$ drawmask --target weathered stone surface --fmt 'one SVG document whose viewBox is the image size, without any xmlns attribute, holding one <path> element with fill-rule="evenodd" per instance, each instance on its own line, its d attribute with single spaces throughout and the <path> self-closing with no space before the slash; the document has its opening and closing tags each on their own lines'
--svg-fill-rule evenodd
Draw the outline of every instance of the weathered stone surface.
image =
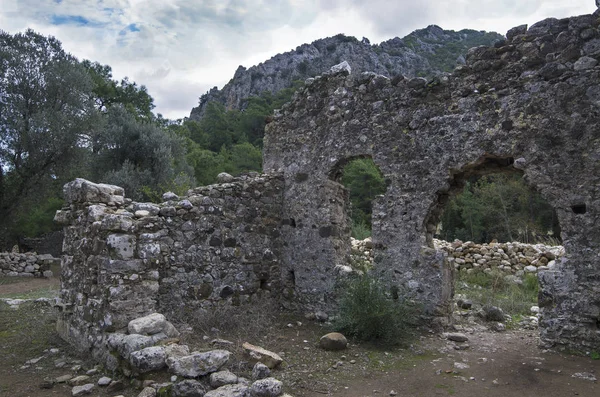
<svg viewBox="0 0 600 397">
<path fill-rule="evenodd" d="M 98 380 L 97 384 L 102 387 L 109 386 L 112 381 L 112 379 L 108 377 L 102 377 Z"/>
<path fill-rule="evenodd" d="M 226 371 L 222 371 L 211 373 L 209 379 L 211 387 L 216 388 L 229 384 L 234 384 L 238 383 L 238 377 L 234 374 L 229 371 L 225 370 Z"/>
<path fill-rule="evenodd" d="M 233 385 L 226 385 L 214 390 L 210 391 L 205 394 L 205 397 L 251 397 L 250 390 L 248 386 L 240 384 Z"/>
<path fill-rule="evenodd" d="M 522 262 L 521 266 L 534 266 L 540 281 L 540 332 L 544 345 L 583 351 L 600 343 L 600 335 L 596 331 L 600 304 L 596 298 L 599 289 L 600 209 L 598 182 L 600 171 L 600 142 L 597 138 L 600 121 L 600 68 L 576 62 L 585 56 L 598 60 L 600 41 L 592 25 L 597 17 L 588 15 L 561 20 L 547 19 L 530 27 L 513 29 L 498 45 L 470 50 L 463 65 L 451 75 L 425 81 L 408 78 L 387 79 L 379 69 L 367 74 L 351 63 L 356 74 L 328 73 L 308 81 L 265 128 L 264 174 L 243 176 L 226 183 L 195 188 L 186 196 L 159 205 L 159 215 L 134 218 L 135 204 L 123 199 L 123 189 L 77 180 L 66 186 L 67 205 L 56 216 L 65 227 L 63 270 L 58 331 L 81 350 L 110 362 L 105 332 L 123 331 L 132 319 L 160 311 L 176 318 L 187 309 L 207 310 L 218 305 L 239 305 L 270 297 L 284 297 L 283 305 L 312 312 L 332 310 L 328 302 L 336 302 L 337 269 L 348 266 L 351 249 L 348 192 L 338 181 L 344 165 L 354 158 L 371 157 L 386 179 L 387 191 L 373 202 L 372 256 L 377 259 L 372 273 L 395 291 L 406 291 L 407 298 L 420 301 L 426 315 L 447 315 L 452 306 L 453 267 L 482 264 L 459 257 L 452 258 L 434 245 L 433 237 L 446 200 L 473 175 L 501 172 L 519 172 L 556 209 L 565 245 L 565 254 L 553 260 L 542 254 L 536 264 Z M 124 260 L 109 235 L 135 237 L 133 257 Z M 497 258 L 503 269 L 514 267 L 505 257 Z M 127 356 L 144 345 L 132 350 L 122 344 L 120 354 Z"/>
<path fill-rule="evenodd" d="M 63 192 L 65 200 L 70 203 L 80 203 L 84 202 L 101 203 L 123 203 L 124 197 L 124 192 L 123 188 L 117 186 L 105 184 L 98 184 L 79 178 L 65 185 Z"/>
<path fill-rule="evenodd" d="M 108 343 L 109 347 L 117 351 L 123 358 L 128 359 L 131 353 L 153 345 L 154 341 L 151 337 L 142 335 L 134 334 L 129 335 L 121 334 L 111 334 L 108 338 Z"/>
<path fill-rule="evenodd" d="M 530 184 L 556 209 L 564 241 L 568 241 L 563 259 L 569 265 L 552 270 L 556 272 L 572 271 L 579 286 L 570 290 L 558 285 L 541 283 L 552 304 L 541 307 L 540 328 L 549 327 L 548 332 L 542 331 L 542 338 L 552 345 L 563 347 L 600 344 L 600 335 L 587 326 L 597 321 L 600 305 L 593 297 L 600 286 L 597 275 L 600 259 L 592 254 L 600 245 L 600 229 L 597 185 L 600 172 L 600 143 L 597 139 L 600 99 L 600 69 L 574 70 L 573 65 L 583 54 L 596 59 L 599 38 L 581 39 L 578 23 L 593 18 L 588 15 L 561 20 L 546 20 L 529 28 L 520 27 L 510 32 L 506 41 L 493 48 L 478 48 L 469 52 L 465 64 L 442 84 L 411 88 L 409 81 L 401 80 L 395 85 L 367 86 L 374 76 L 324 75 L 299 91 L 291 102 L 266 126 L 263 170 L 283 172 L 285 180 L 284 214 L 305 227 L 281 226 L 285 242 L 282 257 L 294 259 L 283 263 L 283 274 L 293 274 L 294 283 L 283 293 L 305 306 L 318 306 L 329 300 L 335 301 L 335 268 L 346 265 L 350 246 L 346 193 L 339 184 L 340 173 L 347 161 L 362 157 L 371 157 L 388 182 L 385 194 L 373 202 L 373 230 L 374 256 L 378 258 L 373 274 L 389 285 L 422 302 L 426 311 L 432 315 L 450 311 L 452 294 L 452 267 L 443 254 L 434 250 L 433 235 L 447 198 L 471 175 L 502 171 L 523 173 Z M 547 53 L 556 56 L 544 56 L 539 42 L 543 36 Z M 545 280 L 560 283 L 559 274 Z M 325 237 L 319 230 L 331 230 Z"/>
<path fill-rule="evenodd" d="M 78 386 L 82 385 L 86 383 L 90 380 L 90 376 L 86 375 L 81 375 L 74 377 L 69 380 L 68 379 L 68 384 L 74 386 Z"/>
<path fill-rule="evenodd" d="M 348 342 L 345 336 L 341 333 L 333 332 L 334 333 L 329 333 L 321 337 L 319 341 L 319 345 L 322 349 L 330 351 L 335 351 L 342 350 L 346 349 Z"/>
<path fill-rule="evenodd" d="M 152 347 L 148 347 L 138 351 L 132 352 L 129 357 L 130 363 L 134 369 L 140 373 L 143 373 L 160 370 L 166 366 L 165 359 L 166 361 L 166 355 L 164 347 L 160 346 L 156 346 Z"/>
<path fill-rule="evenodd" d="M 206 387 L 200 382 L 196 380 L 191 379 L 187 379 L 173 384 L 172 393 L 172 397 L 201 397 L 205 396 L 206 392 Z"/>
<path fill-rule="evenodd" d="M 270 377 L 271 373 L 270 369 L 264 364 L 260 362 L 257 362 L 254 366 L 252 372 L 252 380 L 256 381 L 257 380 L 264 379 Z"/>
<path fill-rule="evenodd" d="M 446 334 L 447 339 L 452 341 L 459 342 L 466 342 L 469 340 L 467 336 L 465 334 L 461 333 L 450 333 Z"/>
<path fill-rule="evenodd" d="M 278 380 L 274 378 L 266 378 L 254 382 L 251 386 L 251 395 L 254 397 L 277 397 L 283 394 L 283 384 Z"/>
<path fill-rule="evenodd" d="M 92 394 L 91 393 L 94 388 L 94 384 L 83 384 L 85 385 L 77 386 L 73 387 L 72 389 L 71 396 L 75 397 Z"/>
<path fill-rule="evenodd" d="M 157 392 L 155 388 L 151 387 L 145 387 L 138 395 L 137 397 L 155 397 L 157 396 Z"/>
<path fill-rule="evenodd" d="M 215 350 L 203 353 L 195 352 L 188 356 L 178 357 L 169 357 L 166 361 L 170 371 L 177 375 L 190 378 L 206 375 L 217 371 L 228 362 L 231 353 L 224 350 Z"/>
<path fill-rule="evenodd" d="M 128 329 L 130 334 L 135 334 L 150 335 L 165 331 L 167 321 L 164 315 L 159 313 L 154 313 L 147 316 L 135 319 L 129 322 Z"/>
<path fill-rule="evenodd" d="M 273 352 L 267 350 L 261 347 L 252 345 L 252 344 L 245 342 L 242 347 L 251 358 L 253 360 L 257 362 L 261 362 L 271 369 L 275 368 L 281 364 L 283 360 L 279 355 Z"/>
<path fill-rule="evenodd" d="M 495 306 L 487 306 L 483 308 L 485 319 L 488 321 L 493 321 L 502 322 L 506 320 L 506 317 L 503 311 L 499 308 Z"/>
</svg>

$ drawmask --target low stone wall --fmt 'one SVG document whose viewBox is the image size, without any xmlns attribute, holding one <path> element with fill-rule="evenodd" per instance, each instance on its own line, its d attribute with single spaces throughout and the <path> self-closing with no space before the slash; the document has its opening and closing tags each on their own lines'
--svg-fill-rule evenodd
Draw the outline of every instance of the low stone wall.
<svg viewBox="0 0 600 397">
<path fill-rule="evenodd" d="M 456 240 L 452 242 L 434 239 L 434 245 L 436 249 L 444 251 L 447 255 L 448 261 L 454 266 L 455 270 L 470 273 L 479 271 L 490 272 L 497 270 L 510 274 L 521 276 L 526 273 L 535 273 L 541 270 L 547 270 L 555 268 L 557 263 L 565 254 L 564 246 L 548 246 L 540 244 L 526 244 L 517 242 L 503 243 L 478 244 Z M 350 267 L 357 271 L 364 271 L 370 268 L 373 262 L 373 256 L 372 251 L 373 245 L 370 238 L 363 240 L 351 239 L 352 247 L 350 259 Z"/>
<path fill-rule="evenodd" d="M 478 271 L 490 272 L 494 269 L 519 276 L 525 273 L 535 273 L 540 270 L 546 270 L 555 268 L 557 260 L 564 256 L 566 250 L 561 246 L 548 246 L 540 244 L 526 244 L 517 242 L 503 243 L 477 244 L 470 242 L 462 242 L 458 240 L 451 242 L 440 240 L 434 240 L 435 247 L 447 253 L 449 262 L 453 264 L 456 270 L 470 273 Z"/>
<path fill-rule="evenodd" d="M 98 184 L 79 179 L 65 185 L 64 194 L 68 206 L 57 212 L 55 220 L 64 225 L 65 238 L 61 281 L 59 331 L 63 337 L 81 350 L 92 350 L 101 356 L 106 353 L 103 340 L 106 333 L 124 330 L 131 319 L 162 311 L 170 320 L 181 321 L 184 315 L 220 304 L 243 304 L 266 298 L 280 290 L 281 269 L 279 264 L 282 178 L 276 174 L 266 176 L 256 174 L 237 178 L 222 176 L 223 183 L 193 189 L 183 198 L 167 192 L 163 197 L 163 204 L 137 203 L 125 198 L 123 189 L 117 186 Z"/>
<path fill-rule="evenodd" d="M 60 259 L 52 257 L 53 256 L 47 254 L 39 255 L 35 253 L 16 253 L 0 252 L 0 275 L 4 276 L 39 277 L 52 277 L 51 265 L 60 265 Z"/>
</svg>

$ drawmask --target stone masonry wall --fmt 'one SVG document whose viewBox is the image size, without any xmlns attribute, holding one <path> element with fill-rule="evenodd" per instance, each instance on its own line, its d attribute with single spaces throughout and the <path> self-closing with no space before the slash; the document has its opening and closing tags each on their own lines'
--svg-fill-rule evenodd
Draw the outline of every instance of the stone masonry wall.
<svg viewBox="0 0 600 397">
<path fill-rule="evenodd" d="M 541 244 L 529 244 L 517 242 L 482 244 L 477 244 L 469 241 L 465 242 L 458 240 L 451 242 L 434 239 L 434 245 L 436 249 L 444 251 L 447 255 L 447 259 L 456 271 L 470 273 L 500 271 L 509 275 L 522 276 L 526 273 L 535 273 L 542 271 L 554 269 L 560 264 L 565 253 L 564 246 L 549 246 Z M 352 248 L 349 263 L 349 268 L 339 268 L 343 272 L 348 273 L 356 270 L 363 271 L 373 266 L 373 245 L 371 237 L 364 240 L 351 239 Z"/>
<path fill-rule="evenodd" d="M 18 253 L 0 252 L 0 275 L 7 276 L 24 276 L 47 277 L 52 277 L 51 265 L 60 264 L 60 259 L 55 258 L 48 254 L 40 255 L 33 253 Z"/>
<path fill-rule="evenodd" d="M 296 275 L 295 298 L 309 305 L 322 306 L 336 299 L 331 276 L 350 254 L 350 233 L 344 222 L 344 199 L 336 190 L 343 165 L 356 158 L 371 157 L 386 179 L 387 191 L 373 202 L 373 242 L 374 274 L 390 287 L 422 302 L 424 308 L 434 315 L 448 314 L 452 297 L 452 266 L 432 242 L 445 202 L 473 176 L 501 172 L 517 172 L 556 209 L 566 255 L 556 267 L 538 273 L 540 282 L 541 339 L 546 345 L 575 350 L 600 350 L 600 153 L 600 12 L 563 19 L 548 18 L 529 27 L 525 25 L 510 29 L 505 40 L 492 46 L 469 49 L 465 65 L 460 66 L 451 74 L 429 79 L 398 76 L 391 79 L 374 73 L 354 74 L 346 62 L 305 83 L 267 126 L 264 141 L 264 172 L 283 172 L 285 182 L 283 211 L 293 218 L 297 227 L 281 229 L 286 243 L 282 255 L 287 271 Z"/>
<path fill-rule="evenodd" d="M 106 354 L 105 333 L 123 330 L 130 320 L 159 311 L 176 321 L 186 311 L 209 307 L 218 303 L 242 304 L 270 296 L 272 291 L 278 291 L 280 276 L 279 252 L 281 245 L 278 229 L 280 222 L 282 179 L 276 174 L 266 176 L 254 175 L 232 179 L 227 183 L 197 188 L 180 198 L 171 193 L 164 194 L 162 204 L 136 203 L 124 198 L 123 189 L 116 186 L 96 184 L 80 179 L 65 185 L 64 192 L 68 206 L 58 212 L 55 219 L 65 226 L 64 254 L 62 262 L 59 333 L 82 350 L 91 350 L 99 355 Z"/>
</svg>

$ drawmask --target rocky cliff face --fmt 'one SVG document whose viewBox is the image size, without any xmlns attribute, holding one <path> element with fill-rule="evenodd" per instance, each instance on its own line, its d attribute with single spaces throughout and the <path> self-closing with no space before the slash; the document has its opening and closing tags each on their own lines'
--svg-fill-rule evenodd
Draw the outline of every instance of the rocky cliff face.
<svg viewBox="0 0 600 397">
<path fill-rule="evenodd" d="M 396 38 L 372 46 L 366 37 L 362 41 L 341 34 L 299 46 L 294 50 L 283 54 L 279 54 L 260 64 L 247 69 L 241 65 L 236 71 L 233 78 L 220 90 L 215 87 L 201 97 L 199 106 L 191 110 L 190 118 L 198 120 L 202 117 L 207 103 L 211 101 L 217 101 L 226 105 L 227 109 L 240 109 L 244 107 L 244 100 L 249 97 L 267 91 L 274 93 L 291 86 L 293 81 L 301 80 L 321 74 L 342 61 L 347 61 L 355 72 L 371 71 L 386 76 L 392 76 L 400 74 L 410 77 L 435 75 L 452 70 L 457 64 L 464 63 L 464 55 L 472 46 L 489 45 L 503 37 L 499 34 L 472 30 L 448 31 L 434 25 L 414 32 L 402 39 Z"/>
</svg>

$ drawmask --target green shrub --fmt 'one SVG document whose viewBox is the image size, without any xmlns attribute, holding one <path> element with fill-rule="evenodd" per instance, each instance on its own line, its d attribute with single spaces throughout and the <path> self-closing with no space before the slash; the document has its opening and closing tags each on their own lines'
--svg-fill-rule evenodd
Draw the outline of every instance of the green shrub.
<svg viewBox="0 0 600 397">
<path fill-rule="evenodd" d="M 343 285 L 343 295 L 340 302 L 339 314 L 334 323 L 334 327 L 338 331 L 362 341 L 375 341 L 387 344 L 397 344 L 409 338 L 412 328 L 416 325 L 417 313 L 415 307 L 402 299 L 392 299 L 388 297 L 382 284 L 370 275 L 363 275 L 351 279 Z"/>
<path fill-rule="evenodd" d="M 358 240 L 363 240 L 371 236 L 371 230 L 369 226 L 370 225 L 367 225 L 365 221 L 360 221 L 354 220 L 352 221 L 351 230 L 351 236 Z"/>
</svg>

